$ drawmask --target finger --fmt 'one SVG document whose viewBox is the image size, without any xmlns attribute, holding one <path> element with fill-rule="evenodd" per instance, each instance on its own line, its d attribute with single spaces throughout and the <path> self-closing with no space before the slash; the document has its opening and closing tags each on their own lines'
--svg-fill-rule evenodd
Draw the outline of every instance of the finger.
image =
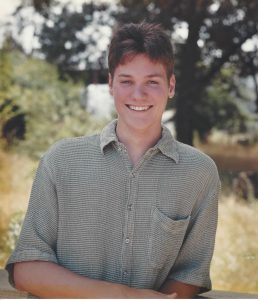
<svg viewBox="0 0 258 300">
<path fill-rule="evenodd" d="M 167 298 L 172 299 L 176 299 L 178 295 L 177 293 L 171 293 L 173 294 L 169 294 Z"/>
</svg>

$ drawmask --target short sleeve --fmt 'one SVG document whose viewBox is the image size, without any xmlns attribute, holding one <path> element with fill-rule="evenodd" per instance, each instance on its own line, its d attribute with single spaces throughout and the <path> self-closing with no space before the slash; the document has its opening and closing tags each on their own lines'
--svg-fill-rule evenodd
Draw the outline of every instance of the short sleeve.
<svg viewBox="0 0 258 300">
<path fill-rule="evenodd" d="M 198 202 L 200 203 L 198 207 L 191 217 L 184 241 L 181 248 L 178 256 L 167 278 L 196 286 L 202 287 L 202 291 L 206 291 L 211 289 L 210 270 L 210 263 L 213 255 L 217 225 L 218 211 L 218 200 L 220 189 L 220 182 L 216 167 L 215 168 L 212 176 L 207 182 L 206 186 L 199 197 L 201 198 Z"/>
<path fill-rule="evenodd" d="M 41 260 L 42 261 L 48 261 L 57 263 L 56 253 L 55 255 L 57 237 L 58 221 L 58 208 L 57 195 L 54 181 L 54 177 L 49 167 L 47 166 L 46 157 L 43 157 L 39 164 L 33 184 L 28 207 L 18 241 L 15 249 L 8 260 L 5 268 L 9 273 L 9 279 L 11 284 L 13 285 L 13 264 L 17 262 Z"/>
</svg>

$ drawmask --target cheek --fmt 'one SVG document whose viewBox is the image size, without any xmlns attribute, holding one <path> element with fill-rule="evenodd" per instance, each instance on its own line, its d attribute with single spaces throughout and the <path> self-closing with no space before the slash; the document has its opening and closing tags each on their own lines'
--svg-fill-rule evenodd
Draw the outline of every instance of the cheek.
<svg viewBox="0 0 258 300">
<path fill-rule="evenodd" d="M 125 99 L 124 93 L 123 93 L 119 90 L 117 89 L 113 91 L 113 95 L 114 103 L 115 107 L 118 108 L 124 105 Z"/>
<path fill-rule="evenodd" d="M 114 87 L 113 92 L 113 97 L 116 103 L 117 102 L 123 102 L 121 101 L 126 100 L 130 93 L 130 92 L 129 88 Z"/>
<path fill-rule="evenodd" d="M 149 94 L 155 98 L 161 99 L 162 98 L 163 98 L 167 100 L 169 93 L 169 89 L 166 87 L 153 87 L 155 88 L 151 88 L 148 90 Z"/>
</svg>

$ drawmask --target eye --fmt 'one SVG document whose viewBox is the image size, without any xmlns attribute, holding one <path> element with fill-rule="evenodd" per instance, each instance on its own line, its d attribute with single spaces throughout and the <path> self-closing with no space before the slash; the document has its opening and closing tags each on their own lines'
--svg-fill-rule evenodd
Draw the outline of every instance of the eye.
<svg viewBox="0 0 258 300">
<path fill-rule="evenodd" d="M 119 82 L 124 85 L 129 85 L 133 83 L 129 80 L 124 80 Z"/>
<path fill-rule="evenodd" d="M 149 79 L 148 84 L 153 85 L 158 85 L 159 83 L 159 82 L 154 80 L 150 80 Z"/>
</svg>

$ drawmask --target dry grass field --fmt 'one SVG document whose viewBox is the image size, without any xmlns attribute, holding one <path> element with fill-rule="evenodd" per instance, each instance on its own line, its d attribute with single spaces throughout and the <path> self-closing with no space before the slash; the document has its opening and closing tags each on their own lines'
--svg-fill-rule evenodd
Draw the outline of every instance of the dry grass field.
<svg viewBox="0 0 258 300">
<path fill-rule="evenodd" d="M 209 155 L 215 160 L 217 165 L 220 170 L 243 171 L 258 171 L 258 145 L 251 147 L 239 145 L 227 144 L 222 144 L 217 142 L 215 143 L 203 144 L 197 145 L 200 149 Z"/>
<path fill-rule="evenodd" d="M 258 293 L 258 213 L 258 202 L 251 205 L 236 201 L 233 195 L 227 197 L 222 195 L 220 200 L 219 213 L 219 219 L 215 250 L 214 257 L 212 262 L 211 273 L 214 289 L 254 293 Z M 1 216 L 0 223 L 0 268 L 4 268 L 3 267 L 8 255 L 4 246 L 8 224 L 11 215 L 18 211 L 25 211 L 27 206 L 33 175 L 37 164 L 25 157 L 18 156 L 17 154 L 7 154 L 0 151 L 0 212 Z M 258 152 L 254 151 L 253 155 L 249 154 L 244 155 L 249 158 L 253 156 Z"/>
<path fill-rule="evenodd" d="M 17 211 L 26 209 L 32 181 L 33 173 L 35 169 L 37 164 L 28 158 L 19 156 L 18 154 L 12 154 L 8 153 L 0 152 L 0 209 L 1 213 L 9 215 L 10 214 Z"/>
<path fill-rule="evenodd" d="M 219 218 L 214 255 L 211 270 L 211 276 L 213 284 L 213 289 L 241 292 L 258 293 L 258 207 L 257 203 L 250 205 L 236 201 L 234 195 L 226 197 L 221 196 L 219 208 Z"/>
<path fill-rule="evenodd" d="M 27 207 L 29 194 L 30 192 L 32 182 L 33 172 L 35 169 L 37 164 L 28 158 L 19 156 L 18 154 L 6 153 L 0 150 L 0 217 L 0 268 L 2 268 L 4 263 L 6 260 L 8 253 L 6 253 L 8 248 L 6 245 L 6 240 L 8 236 L 8 232 L 7 230 L 10 222 L 11 216 L 18 212 L 25 211 Z"/>
<path fill-rule="evenodd" d="M 219 210 L 219 219 L 214 256 L 212 261 L 211 274 L 213 282 L 213 288 L 232 291 L 258 293 L 258 200 L 250 205 L 242 201 L 237 201 L 235 195 L 228 195 L 229 188 L 224 186 L 226 193 L 221 195 Z M 252 146 L 246 146 L 229 143 L 224 143 L 217 140 L 216 142 L 207 144 L 199 144 L 198 147 L 214 159 L 220 171 L 228 171 L 232 172 L 243 171 L 258 171 L 258 145 Z"/>
</svg>

